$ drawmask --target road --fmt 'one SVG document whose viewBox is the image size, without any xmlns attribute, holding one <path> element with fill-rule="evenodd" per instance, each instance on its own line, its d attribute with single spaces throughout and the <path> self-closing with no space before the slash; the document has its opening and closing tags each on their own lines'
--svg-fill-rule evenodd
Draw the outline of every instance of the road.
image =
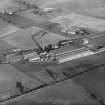
<svg viewBox="0 0 105 105">
<path fill-rule="evenodd" d="M 29 105 L 27 104 L 34 105 L 41 105 L 45 104 L 50 105 L 48 104 L 55 105 L 71 104 L 76 105 L 105 105 L 105 53 L 105 49 L 103 48 L 96 52 L 91 52 L 91 54 L 87 53 L 86 51 L 85 56 L 83 53 L 79 55 L 80 56 L 75 55 L 76 60 L 75 60 L 71 57 L 70 61 L 63 63 L 60 65 L 46 65 L 30 63 L 21 63 L 10 65 L 0 65 L 0 71 L 2 79 L 10 83 L 8 80 L 12 78 L 14 82 L 14 79 L 20 71 L 21 79 L 19 75 L 18 79 L 23 81 L 21 82 L 24 83 L 26 87 L 29 87 L 29 90 L 25 93 L 21 94 L 21 96 L 13 97 L 10 99 L 5 100 L 5 102 L 1 102 L 0 105 Z M 50 29 L 45 25 L 53 23 L 48 20 L 54 18 L 53 16 L 44 16 L 46 17 L 33 16 L 33 17 L 32 21 L 31 18 L 32 14 L 26 17 L 21 15 L 22 16 L 16 15 L 12 17 L 7 15 L 3 17 L 1 15 L 1 18 L 5 21 L 9 22 L 9 24 L 15 25 L 24 31 L 21 32 L 17 34 L 16 33 L 9 36 L 5 42 L 2 37 L 2 39 L 0 39 L 0 54 L 4 53 L 5 50 L 9 48 L 13 48 L 17 43 L 13 44 L 12 41 L 16 42 L 17 40 L 18 44 L 18 46 L 27 47 L 29 48 L 31 45 L 28 39 L 32 30 L 32 34 L 36 32 L 36 27 L 39 27 L 47 30 L 54 33 L 59 34 L 63 36 L 67 36 L 66 34 L 57 32 L 55 29 Z M 99 45 L 99 47 L 103 45 L 105 45 L 105 37 L 101 36 L 105 36 L 105 32 L 100 33 L 96 34 L 97 32 L 93 33 L 95 34 L 90 34 L 89 37 L 92 35 L 94 37 L 89 39 L 91 44 L 96 46 Z M 77 10 L 81 5 L 81 2 L 75 6 L 72 2 L 71 4 L 73 5 L 69 10 L 73 7 L 74 9 L 74 6 Z M 70 38 L 73 39 L 82 38 L 78 35 L 70 35 Z M 82 10 L 86 5 L 84 1 L 82 4 L 85 4 L 85 6 L 83 5 L 80 10 Z M 25 44 L 24 45 L 20 43 L 20 39 L 22 43 L 23 39 L 25 43 Z M 12 77 L 14 78 L 11 77 L 12 73 L 16 73 L 17 74 Z M 62 2 L 60 6 L 58 2 L 58 7 L 63 6 Z M 29 79 L 29 78 L 31 77 L 32 78 L 31 83 Z M 9 42 L 11 42 L 11 43 L 7 43 L 9 38 L 10 38 Z M 25 33 L 27 35 L 26 41 L 24 38 L 26 38 Z M 55 13 L 54 17 L 58 16 Z M 81 36 L 86 38 L 88 36 Z M 32 27 L 32 26 L 37 26 L 33 28 Z M 66 55 L 68 56 L 69 51 Z M 84 55 L 85 57 L 80 57 Z M 32 83 L 32 86 L 29 84 Z M 6 71 L 6 75 L 4 71 Z M 27 41 L 28 44 L 26 44 Z M 68 12 L 69 13 L 72 11 Z M 41 21 L 39 20 L 42 19 Z"/>
<path fill-rule="evenodd" d="M 105 87 L 104 89 L 103 87 L 105 86 L 104 79 L 104 71 L 105 59 L 104 61 L 105 55 L 105 50 L 104 52 L 98 53 L 94 55 L 82 58 L 77 59 L 76 61 L 74 60 L 67 63 L 65 63 L 61 65 L 50 66 L 45 69 L 38 71 L 33 70 L 33 72 L 31 71 L 30 70 L 31 75 L 35 76 L 39 75 L 39 79 L 47 83 L 46 80 L 50 78 L 54 79 L 55 81 L 55 82 L 50 79 L 50 83 L 49 81 L 48 86 L 41 87 L 37 90 L 36 88 L 31 92 L 25 95 L 23 95 L 19 97 L 9 101 L 7 101 L 6 102 L 8 105 L 8 102 L 14 103 L 15 101 L 18 105 L 23 99 L 27 100 L 27 97 L 28 99 L 30 95 L 34 97 L 30 97 L 30 102 L 28 103 L 36 104 L 32 101 L 35 100 L 36 100 L 36 102 L 41 99 L 42 99 L 45 103 L 47 99 L 48 100 L 53 99 L 53 95 L 55 95 L 51 91 L 49 86 L 51 86 L 51 89 L 53 89 L 52 85 L 53 87 L 54 85 L 54 91 L 59 91 L 55 89 L 56 85 L 57 84 L 61 84 L 63 85 L 59 86 L 65 89 L 65 86 L 67 85 L 62 84 L 62 80 L 63 81 L 67 81 L 65 80 L 72 81 L 70 80 L 76 81 L 71 83 L 70 82 L 71 86 L 76 86 L 74 85 L 78 84 L 84 88 L 85 88 L 87 93 L 91 98 L 91 94 L 96 94 L 94 95 L 98 98 L 94 99 L 92 96 L 92 99 L 96 101 L 103 100 L 104 103 L 104 101 L 105 95 L 101 93 L 104 92 Z M 48 76 L 52 74 L 46 74 L 45 70 L 48 70 L 55 74 L 53 74 L 53 76 L 55 75 L 55 79 L 54 77 L 50 77 Z M 46 89 L 46 93 L 50 90 L 48 97 L 44 92 Z M 70 94 L 70 96 L 74 97 L 76 97 L 71 95 L 73 93 L 69 93 L 68 92 L 68 96 Z M 58 88 L 60 92 L 61 94 L 62 89 Z M 77 92 L 76 90 L 76 93 L 74 91 L 73 94 L 75 95 Z M 23 105 L 27 103 L 25 103 L 23 102 Z M 71 89 L 69 85 L 70 91 Z M 66 95 L 67 97 L 67 93 L 65 93 Z M 65 99 L 69 100 L 68 98 Z M 29 71 L 27 72 L 28 74 L 29 72 Z M 98 78 L 95 77 L 99 76 L 98 77 Z M 75 91 L 75 90 L 76 89 L 72 90 Z M 82 92 L 83 94 L 85 93 L 83 92 Z M 40 93 L 39 94 L 39 95 L 36 94 Z M 44 99 L 43 97 L 44 97 L 46 98 Z M 74 100 L 71 98 L 70 98 L 70 99 Z M 57 100 L 54 101 L 57 102 Z M 19 68 L 18 69 L 21 71 Z M 96 90 L 93 89 L 95 88 Z M 79 91 L 78 88 L 77 90 Z M 82 98 L 84 101 L 83 97 Z M 40 77 L 41 75 L 41 79 Z M 64 83 L 66 84 L 66 82 Z M 76 82 L 76 84 L 74 83 Z M 101 83 L 101 87 L 100 85 Z M 77 85 L 76 87 L 78 87 Z M 62 94 L 64 94 L 63 92 Z M 42 95 L 46 95 L 44 96 Z M 36 98 L 37 96 L 37 100 Z M 79 100 L 81 100 L 80 98 Z M 91 100 L 90 98 L 89 100 Z M 72 100 L 71 102 L 73 102 Z M 92 102 L 94 102 L 93 100 Z M 85 79 L 82 79 L 83 78 Z M 80 93 L 79 94 L 80 96 Z M 62 98 L 62 95 L 61 96 Z M 61 98 L 60 99 L 61 101 Z M 87 98 L 86 99 L 87 101 Z"/>
</svg>

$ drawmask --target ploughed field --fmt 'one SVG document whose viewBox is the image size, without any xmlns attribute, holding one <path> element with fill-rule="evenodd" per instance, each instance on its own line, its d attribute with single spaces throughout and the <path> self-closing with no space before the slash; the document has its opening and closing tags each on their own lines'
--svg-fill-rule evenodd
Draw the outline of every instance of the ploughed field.
<svg viewBox="0 0 105 105">
<path fill-rule="evenodd" d="M 75 104 L 84 105 L 105 105 L 105 77 L 104 79 L 105 73 L 105 50 L 103 52 L 93 55 L 87 57 L 81 58 L 64 63 L 60 65 L 37 64 L 31 63 L 25 63 L 11 64 L 13 65 L 7 64 L 0 64 L 0 105 L 4 104 L 7 105 L 29 105 L 27 104 L 34 105 L 53 105 L 51 104 L 58 105 L 66 105 L 70 104 L 77 105 Z M 59 40 L 63 40 L 68 39 L 67 35 L 63 35 L 56 31 L 54 26 L 51 31 L 49 28 L 46 28 L 46 24 L 50 23 L 59 23 L 62 25 L 68 25 L 66 26 L 75 25 L 87 29 L 91 30 L 90 33 L 105 32 L 105 0 L 20 0 L 28 3 L 36 5 L 42 8 L 46 7 L 46 6 L 58 9 L 58 11 L 52 12 L 47 14 L 43 16 L 39 16 L 38 14 L 33 14 L 32 10 L 33 9 L 19 12 L 18 15 L 13 16 L 9 15 L 2 15 L 5 17 L 0 18 L 0 56 L 7 52 L 8 49 L 12 49 L 16 47 L 24 49 L 29 49 L 38 48 L 38 46 L 32 41 L 31 36 L 42 30 L 46 29 L 49 33 L 44 37 L 45 45 L 57 43 Z M 11 0 L 0 0 L 0 10 L 2 13 L 10 11 L 17 10 L 20 8 L 26 8 L 26 6 L 15 2 Z M 95 36 L 93 36 L 97 38 L 95 40 L 91 39 L 90 42 L 92 45 L 99 46 L 105 45 L 104 39 L 105 33 L 101 34 L 103 35 L 98 34 Z M 41 47 L 42 45 L 41 36 L 36 34 L 35 38 L 38 42 Z M 69 37 L 71 38 L 73 37 L 78 38 L 78 35 L 72 36 Z M 62 49 L 55 52 L 56 53 L 63 51 Z M 12 21 L 8 23 L 8 19 Z M 6 101 L 3 104 L 2 101 Z M 71 46 L 70 48 L 75 48 Z M 64 49 L 66 52 L 66 47 Z M 19 86 L 17 86 L 17 82 Z M 13 97 L 16 96 L 16 98 Z"/>
</svg>

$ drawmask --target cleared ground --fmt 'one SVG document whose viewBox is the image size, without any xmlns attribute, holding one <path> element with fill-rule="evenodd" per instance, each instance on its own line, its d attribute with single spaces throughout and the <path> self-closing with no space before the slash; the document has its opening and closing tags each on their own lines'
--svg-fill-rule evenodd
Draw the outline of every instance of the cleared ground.
<svg viewBox="0 0 105 105">
<path fill-rule="evenodd" d="M 23 63 L 14 65 L 10 65 L 6 64 L 7 65 L 0 64 L 0 98 L 8 98 L 9 95 L 12 95 L 19 91 L 16 88 L 16 80 L 21 81 L 24 86 L 29 89 L 34 88 L 36 90 L 32 92 L 19 97 L 7 102 L 2 104 L 7 105 L 39 105 L 48 104 L 46 105 L 58 104 L 62 105 L 63 104 L 84 105 L 99 105 L 99 101 L 101 101 L 101 105 L 104 105 L 105 101 L 105 76 L 104 78 L 105 72 L 105 52 L 103 52 L 98 54 L 82 58 L 65 63 L 61 65 L 44 65 L 28 63 Z M 20 47 L 25 49 L 38 48 L 30 38 L 30 36 L 36 33 L 43 28 L 40 24 L 45 23 L 49 21 L 58 22 L 64 24 L 70 25 L 71 24 L 83 27 L 89 28 L 96 31 L 105 31 L 105 19 L 104 21 L 105 13 L 104 11 L 105 7 L 105 0 L 26 0 L 22 0 L 31 4 L 35 4 L 41 6 L 39 7 L 43 7 L 46 5 L 57 8 L 57 9 L 61 10 L 60 13 L 57 12 L 44 16 L 33 15 L 31 11 L 20 12 L 19 14 L 12 17 L 5 17 L 6 20 L 10 19 L 14 25 L 12 25 L 5 23 L 0 20 L 0 36 L 6 36 L 0 40 L 0 55 L 4 53 L 6 49 L 17 47 Z M 0 8 L 3 13 L 4 10 L 9 11 L 16 10 L 22 6 L 18 4 L 11 3 L 11 0 L 1 0 Z M 48 45 L 51 40 L 54 43 L 59 40 L 65 39 L 65 37 L 52 33 L 44 38 Z M 101 37 L 95 40 L 91 40 L 91 43 L 97 45 L 105 44 L 105 38 Z M 42 87 L 43 84 L 52 85 L 50 86 Z M 35 28 L 31 26 L 36 25 Z M 41 45 L 41 41 L 37 41 L 40 43 Z M 21 27 L 21 29 L 16 27 Z M 39 38 L 38 40 L 40 40 L 40 36 Z"/>
<path fill-rule="evenodd" d="M 0 0 L 0 12 L 4 13 L 5 11 L 10 12 L 19 10 L 21 8 L 22 9 L 26 8 L 24 6 L 19 4 L 14 1 L 16 0 Z"/>
<path fill-rule="evenodd" d="M 66 105 L 70 103 L 75 105 L 76 104 L 85 105 L 83 104 L 99 105 L 95 102 L 97 101 L 95 101 L 90 97 L 89 96 L 86 92 L 82 87 L 71 80 L 69 80 L 59 83 L 56 84 L 52 86 L 46 87 L 35 92 L 30 93 L 26 95 L 20 97 L 15 100 L 15 98 L 12 102 L 10 101 L 9 103 L 10 103 L 9 105 L 15 104 L 16 105 L 29 105 L 27 104 L 36 105 L 43 105 L 41 104 L 45 105 L 47 104 L 47 105 L 51 104 L 52 105 L 52 104 L 59 105 Z M 6 105 L 8 104 L 8 102 L 7 103 L 4 104 Z M 66 91 L 65 89 L 66 87 Z M 16 101 L 18 102 L 15 102 Z"/>
<path fill-rule="evenodd" d="M 15 47 L 14 46 L 9 44 L 10 43 L 3 41 L 1 38 L 0 40 L 0 56 L 2 56 L 2 55 L 7 49 L 11 49 Z"/>
<path fill-rule="evenodd" d="M 33 41 L 31 38 L 32 34 L 33 35 L 36 34 L 36 35 L 35 38 L 36 40 L 39 44 L 40 45 L 42 46 L 42 39 L 41 35 L 38 35 L 36 33 L 42 30 L 41 28 L 34 27 L 30 27 L 32 28 L 25 29 L 14 33 L 10 35 L 9 34 L 9 38 L 8 36 L 1 39 L 7 42 L 16 47 L 21 47 L 19 48 L 27 49 L 38 48 L 38 47 Z M 60 39 L 61 40 L 67 39 L 63 36 L 52 33 L 49 33 L 47 34 L 43 37 L 45 45 L 47 45 L 51 43 L 53 44 L 57 43 Z"/>
<path fill-rule="evenodd" d="M 76 13 L 87 15 L 100 18 L 105 18 L 104 11 L 105 5 L 105 1 L 103 0 L 74 0 L 66 2 L 61 3 L 63 2 L 56 4 L 52 5 L 55 7 L 62 8 L 64 8 L 73 12 Z"/>
<path fill-rule="evenodd" d="M 8 37 L 8 36 L 1 39 L 7 42 L 16 47 L 19 47 L 24 49 L 28 49 L 37 48 L 37 47 L 30 37 L 34 34 L 35 34 L 42 29 L 36 27 L 32 27 L 27 29 L 26 29 L 16 32 L 12 34 Z"/>
<path fill-rule="evenodd" d="M 21 30 L 21 29 L 13 25 L 7 23 L 1 20 L 0 21 L 0 38 L 4 37 L 11 34 L 12 33 L 16 32 L 17 31 Z"/>
<path fill-rule="evenodd" d="M 105 73 L 105 66 L 101 66 L 101 67 L 94 69 L 96 70 L 90 71 L 88 72 L 76 77 L 76 78 L 73 79 L 73 80 L 82 86 L 89 92 L 92 94 L 94 94 L 97 99 L 99 100 L 103 100 L 104 103 L 105 101 L 105 93 L 104 95 L 105 88 L 102 87 L 105 87 L 105 81 L 104 83 L 105 79 L 104 77 Z"/>
<path fill-rule="evenodd" d="M 29 10 L 21 12 L 18 14 L 21 15 L 23 17 L 27 18 L 34 21 L 34 23 L 38 25 L 47 21 L 50 19 L 54 18 L 58 16 L 61 16 L 62 15 L 71 13 L 71 11 L 69 11 L 69 10 L 57 7 L 55 8 L 54 6 L 54 11 L 50 13 L 42 13 L 42 15 L 35 14 L 34 15 L 33 10 Z M 51 7 L 53 8 L 53 6 L 48 6 Z"/>
<path fill-rule="evenodd" d="M 29 1 L 25 0 L 21 0 L 24 1 L 25 1 L 30 4 L 34 4 L 42 6 L 45 5 L 54 4 L 62 2 L 71 1 L 73 0 L 52 0 L 54 1 L 50 0 L 27 0 Z"/>
<path fill-rule="evenodd" d="M 28 76 L 25 74 L 21 72 L 20 72 L 10 65 L 0 65 L 0 101 L 6 98 L 6 97 L 9 98 L 11 96 L 13 96 L 17 94 L 18 92 L 19 94 L 19 90 L 16 86 L 16 82 L 19 81 L 23 84 L 22 85 L 27 89 L 25 90 L 29 90 L 35 88 L 36 88 L 41 85 L 44 84 L 39 81 L 30 77 L 31 76 Z"/>
<path fill-rule="evenodd" d="M 68 26 L 71 25 L 76 25 L 80 27 L 84 27 L 89 28 L 93 30 L 100 31 L 105 31 L 105 27 L 104 29 L 105 25 L 105 20 L 101 19 L 99 19 L 92 17 L 87 16 L 74 13 L 72 13 L 68 15 L 63 15 L 59 17 L 57 17 L 53 19 L 50 20 L 50 21 L 63 24 L 67 24 Z"/>
</svg>

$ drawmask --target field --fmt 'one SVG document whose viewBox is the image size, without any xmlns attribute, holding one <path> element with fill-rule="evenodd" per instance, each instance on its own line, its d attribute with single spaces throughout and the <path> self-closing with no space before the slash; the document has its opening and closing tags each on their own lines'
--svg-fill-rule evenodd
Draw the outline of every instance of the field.
<svg viewBox="0 0 105 105">
<path fill-rule="evenodd" d="M 12 34 L 8 37 L 9 36 L 2 38 L 2 39 L 7 42 L 16 47 L 19 47 L 24 49 L 28 49 L 37 48 L 37 47 L 34 43 L 30 37 L 34 34 L 41 30 L 41 29 L 36 27 L 32 27 L 24 30 L 21 30 Z"/>
<path fill-rule="evenodd" d="M 0 21 L 0 38 L 3 37 L 4 37 L 13 33 L 20 30 L 20 28 L 13 25 L 7 23 L 1 20 Z"/>
<path fill-rule="evenodd" d="M 14 95 L 19 94 L 20 96 L 11 99 L 4 102 L 0 103 L 0 105 L 43 105 L 67 105 L 71 104 L 76 105 L 105 105 L 105 65 L 105 51 L 94 55 L 91 55 L 87 57 L 81 58 L 67 62 L 60 65 L 50 64 L 46 64 L 26 63 L 22 62 L 15 64 L 0 64 L 0 101 L 3 99 L 7 99 Z M 91 30 L 91 32 L 95 33 L 94 39 L 91 39 L 90 42 L 91 44 L 96 46 L 105 45 L 105 5 L 105 0 L 21 0 L 27 2 L 27 3 L 36 5 L 42 8 L 46 7 L 46 6 L 50 7 L 55 8 L 56 11 L 50 13 L 46 13 L 41 16 L 37 14 L 33 14 L 33 8 L 29 9 L 29 8 L 25 11 L 20 11 L 15 15 L 8 14 L 4 15 L 4 20 L 0 18 L 0 58 L 3 54 L 8 52 L 7 50 L 12 48 L 17 47 L 24 49 L 33 49 L 39 47 L 32 41 L 31 36 L 36 34 L 35 38 L 41 47 L 42 43 L 41 35 L 36 35 L 40 31 L 45 29 L 50 32 L 43 37 L 46 46 L 51 43 L 53 44 L 57 43 L 59 40 L 63 40 L 68 39 L 65 35 L 56 32 L 56 27 L 50 27 L 46 28 L 46 24 L 58 23 L 69 26 L 72 25 L 76 25 L 76 26 Z M 27 8 L 27 6 L 18 3 L 14 0 L 0 0 L 0 12 L 5 13 L 3 12 L 8 12 L 15 11 L 20 9 Z M 18 81 L 22 83 L 21 89 L 23 85 L 25 90 L 22 90 L 16 87 L 16 84 Z M 67 49 L 62 47 L 63 48 L 57 51 L 60 52 Z M 103 34 L 95 34 L 98 32 L 103 32 Z M 79 37 L 78 34 L 72 37 Z M 5 20 L 10 20 L 11 22 L 9 23 Z M 48 28 L 54 28 L 54 31 Z M 24 93 L 23 91 L 27 91 L 29 93 Z M 74 48 L 74 46 L 70 46 L 70 48 Z"/>
<path fill-rule="evenodd" d="M 90 29 L 96 31 L 101 31 L 99 32 L 105 31 L 105 27 L 104 29 L 105 25 L 105 20 L 92 17 L 78 14 L 74 13 L 72 13 L 68 15 L 63 15 L 59 17 L 57 17 L 53 19 L 50 20 L 50 21 L 59 23 L 63 24 L 67 24 L 68 26 L 71 25 L 75 25 L 79 27 L 89 28 Z"/>
<path fill-rule="evenodd" d="M 27 94 L 27 95 L 23 97 L 19 97 L 15 100 L 14 98 L 13 102 L 14 103 L 12 104 L 18 105 L 19 102 L 19 105 L 24 105 L 28 104 L 35 105 L 50 105 L 48 104 L 52 105 L 54 104 L 57 105 L 66 105 L 70 103 L 72 103 L 74 105 L 80 103 L 82 104 L 80 105 L 84 104 L 82 105 L 89 103 L 87 104 L 98 105 L 94 100 L 88 97 L 90 95 L 87 95 L 86 91 L 82 88 L 80 88 L 82 87 L 71 80 L 67 80 L 67 81 L 55 84 L 55 85 L 44 88 L 36 92 Z M 75 93 L 78 93 L 78 95 L 73 94 Z M 8 103 L 4 103 L 7 105 L 9 103 L 7 102 Z M 66 90 L 64 89 L 67 88 Z M 69 95 L 68 93 L 69 90 Z M 20 101 L 21 99 L 21 103 Z M 11 105 L 13 105 L 11 104 L 9 104 Z M 23 101 L 24 100 L 26 101 Z M 28 100 L 30 101 L 27 101 Z M 10 102 L 11 103 L 11 100 Z M 18 102 L 15 102 L 16 101 Z"/>
</svg>

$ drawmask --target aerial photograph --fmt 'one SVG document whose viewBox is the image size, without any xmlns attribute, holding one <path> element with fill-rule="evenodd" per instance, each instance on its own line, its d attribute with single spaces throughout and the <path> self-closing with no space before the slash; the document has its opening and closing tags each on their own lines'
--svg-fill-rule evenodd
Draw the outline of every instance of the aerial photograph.
<svg viewBox="0 0 105 105">
<path fill-rule="evenodd" d="M 105 0 L 0 0 L 0 105 L 105 105 Z"/>
</svg>

